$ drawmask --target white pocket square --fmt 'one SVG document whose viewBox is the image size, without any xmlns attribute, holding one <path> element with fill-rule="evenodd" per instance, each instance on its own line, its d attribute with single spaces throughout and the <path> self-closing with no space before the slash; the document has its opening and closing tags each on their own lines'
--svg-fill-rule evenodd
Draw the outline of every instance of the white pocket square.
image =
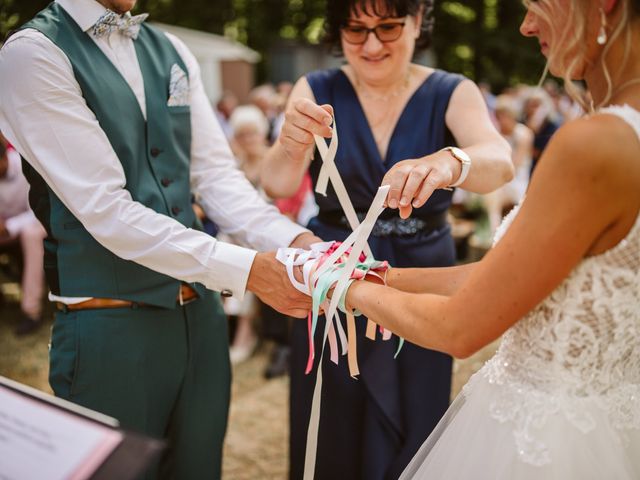
<svg viewBox="0 0 640 480">
<path fill-rule="evenodd" d="M 178 64 L 174 64 L 171 68 L 171 73 L 169 89 L 169 97 L 167 105 L 171 107 L 182 106 L 187 106 L 190 104 L 189 91 L 189 82 L 186 73 L 182 70 Z"/>
</svg>

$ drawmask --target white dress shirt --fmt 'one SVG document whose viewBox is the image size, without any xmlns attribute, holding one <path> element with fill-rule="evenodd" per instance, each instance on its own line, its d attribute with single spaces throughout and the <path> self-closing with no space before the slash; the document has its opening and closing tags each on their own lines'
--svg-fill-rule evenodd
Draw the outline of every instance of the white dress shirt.
<svg viewBox="0 0 640 480">
<path fill-rule="evenodd" d="M 65 205 L 99 243 L 117 255 L 182 281 L 199 282 L 213 290 L 230 290 L 234 296 L 242 298 L 255 254 L 254 250 L 218 241 L 206 234 L 185 227 L 174 219 L 156 212 L 133 200 L 125 187 L 126 180 L 122 166 L 92 111 L 88 108 L 67 56 L 39 31 L 28 29 L 13 34 L 0 51 L 0 130 L 36 170 Z M 206 214 L 226 233 L 239 243 L 261 250 L 270 250 L 290 244 L 294 238 L 306 230 L 279 214 L 276 208 L 265 203 L 239 170 L 205 94 L 197 61 L 182 42 L 173 36 L 167 35 L 188 68 L 189 78 L 192 133 L 190 178 L 192 191 L 197 195 Z M 137 97 L 142 112 L 146 115 L 143 79 L 131 39 L 115 32 L 100 39 L 90 36 L 124 77 Z M 88 31 L 107 9 L 94 0 L 57 0 L 84 31 Z"/>
</svg>

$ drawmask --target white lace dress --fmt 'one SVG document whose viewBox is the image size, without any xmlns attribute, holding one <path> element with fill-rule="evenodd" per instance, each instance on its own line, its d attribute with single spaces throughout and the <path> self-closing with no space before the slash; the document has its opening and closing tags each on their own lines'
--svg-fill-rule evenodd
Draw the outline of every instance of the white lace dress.
<svg viewBox="0 0 640 480">
<path fill-rule="evenodd" d="M 549 296 L 505 333 L 498 352 L 470 379 L 434 431 L 405 470 L 400 479 L 448 480 L 471 479 L 477 480 L 522 479 L 566 480 L 571 479 L 640 479 L 640 215 L 626 238 L 605 253 L 584 259 Z M 603 109 L 608 113 L 619 115 L 634 127 L 640 138 L 640 113 L 626 106 Z M 506 217 L 496 235 L 497 242 L 517 214 L 517 207 Z"/>
</svg>

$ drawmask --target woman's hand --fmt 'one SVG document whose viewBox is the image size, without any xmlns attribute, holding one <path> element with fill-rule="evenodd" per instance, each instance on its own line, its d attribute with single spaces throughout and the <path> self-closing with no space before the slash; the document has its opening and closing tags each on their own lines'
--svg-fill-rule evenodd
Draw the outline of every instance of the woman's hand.
<svg viewBox="0 0 640 480">
<path fill-rule="evenodd" d="M 413 207 L 418 208 L 425 204 L 436 189 L 445 188 L 454 183 L 461 173 L 461 164 L 448 151 L 439 151 L 430 155 L 417 159 L 411 159 L 398 162 L 386 173 L 382 181 L 382 185 L 391 185 L 385 204 L 390 208 L 399 208 L 400 218 L 409 218 Z"/>
<path fill-rule="evenodd" d="M 291 102 L 285 113 L 285 120 L 280 134 L 279 141 L 286 153 L 291 159 L 298 160 L 302 160 L 313 149 L 314 141 L 314 134 L 329 138 L 333 135 L 330 126 L 333 120 L 333 108 L 329 105 L 324 105 L 320 106 L 306 98 L 298 98 Z"/>
</svg>

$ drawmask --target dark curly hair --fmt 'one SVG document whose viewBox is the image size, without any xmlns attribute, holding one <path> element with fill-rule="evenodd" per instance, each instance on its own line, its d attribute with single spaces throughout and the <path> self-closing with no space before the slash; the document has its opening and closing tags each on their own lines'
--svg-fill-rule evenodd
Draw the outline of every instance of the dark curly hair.
<svg viewBox="0 0 640 480">
<path fill-rule="evenodd" d="M 345 26 L 352 13 L 359 9 L 369 15 L 403 17 L 409 15 L 416 15 L 423 7 L 421 33 L 416 42 L 416 50 L 430 47 L 433 27 L 433 0 L 327 0 L 327 4 L 324 28 L 325 33 L 323 40 L 335 54 L 342 54 L 340 29 Z"/>
</svg>

